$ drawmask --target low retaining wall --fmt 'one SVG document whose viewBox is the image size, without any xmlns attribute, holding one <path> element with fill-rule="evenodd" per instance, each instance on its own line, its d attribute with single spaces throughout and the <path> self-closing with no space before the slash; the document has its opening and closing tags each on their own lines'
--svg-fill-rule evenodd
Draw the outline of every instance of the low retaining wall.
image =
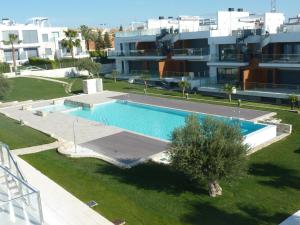
<svg viewBox="0 0 300 225">
<path fill-rule="evenodd" d="M 86 71 L 79 71 L 74 67 L 69 67 L 71 68 L 67 68 L 48 70 L 40 70 L 36 71 L 28 70 L 22 70 L 18 76 L 34 76 L 45 77 L 56 78 L 71 77 L 77 75 L 81 75 L 88 76 L 88 72 Z M 6 73 L 3 75 L 9 78 L 16 77 L 15 73 Z"/>
<path fill-rule="evenodd" d="M 254 148 L 258 146 L 275 138 L 276 138 L 277 134 L 277 127 L 274 125 L 269 125 L 257 131 L 249 134 L 245 136 L 245 138 L 244 143 L 248 145 L 250 148 Z"/>
</svg>

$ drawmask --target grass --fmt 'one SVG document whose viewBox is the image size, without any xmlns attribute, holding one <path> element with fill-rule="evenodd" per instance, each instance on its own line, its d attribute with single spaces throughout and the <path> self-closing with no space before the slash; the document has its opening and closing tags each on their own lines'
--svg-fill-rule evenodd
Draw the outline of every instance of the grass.
<svg viewBox="0 0 300 225">
<path fill-rule="evenodd" d="M 38 131 L 33 129 L 26 126 L 20 126 L 20 125 L 17 121 L 10 119 L 5 116 L 1 114 L 0 115 L 0 141 L 3 142 L 8 145 L 11 149 L 15 149 L 29 147 L 51 143 L 55 141 L 56 140 L 47 135 Z"/>
<path fill-rule="evenodd" d="M 167 224 L 178 225 L 182 224 L 209 225 L 213 224 L 250 225 L 256 224 L 263 225 L 270 225 L 277 224 L 299 209 L 300 201 L 300 115 L 278 110 L 278 115 L 284 122 L 293 124 L 294 128 L 293 134 L 286 139 L 268 147 L 251 156 L 249 162 L 250 167 L 248 175 L 236 181 L 229 182 L 225 181 L 221 183 L 225 193 L 222 197 L 214 199 L 208 197 L 206 187 L 193 184 L 184 176 L 175 172 L 170 167 L 149 163 L 127 170 L 119 169 L 102 161 L 94 159 L 72 159 L 59 155 L 53 150 L 36 154 L 23 156 L 24 159 L 83 201 L 95 200 L 100 204 L 94 209 L 110 219 L 123 218 L 130 225 L 143 224 L 148 225 L 160 225 Z"/>
<path fill-rule="evenodd" d="M 249 162 L 250 167 L 248 176 L 232 182 L 225 181 L 221 183 L 225 192 L 222 197 L 215 199 L 208 198 L 205 186 L 196 186 L 181 174 L 177 173 L 168 167 L 151 163 L 142 165 L 129 170 L 122 170 L 102 161 L 94 159 L 72 159 L 59 155 L 53 150 L 35 154 L 23 156 L 23 158 L 83 201 L 95 200 L 100 204 L 94 208 L 109 219 L 122 218 L 126 220 L 129 225 L 143 224 L 156 225 L 170 224 L 174 225 L 187 224 L 203 225 L 208 224 L 269 225 L 277 224 L 299 209 L 300 201 L 300 116 L 286 111 L 289 107 L 249 102 L 244 101 L 243 107 L 277 111 L 279 116 L 284 122 L 293 124 L 294 128 L 293 134 L 285 140 L 270 146 L 251 156 Z M 35 80 L 27 78 L 16 78 L 12 80 L 14 90 L 3 100 L 7 101 L 35 99 L 47 99 L 65 96 L 62 85 L 46 81 Z M 21 127 L 14 121 L 0 115 L 0 140 L 3 140 L 13 148 L 27 147 L 52 141 L 49 137 L 27 127 Z M 112 80 L 104 79 L 104 89 L 132 93 L 143 93 L 143 85 L 130 85 L 126 82 L 119 81 L 115 84 Z M 192 94 L 190 101 L 209 102 L 216 104 L 236 106 L 236 102 L 230 103 L 225 99 Z M 148 95 L 162 95 L 169 98 L 181 98 L 181 93 L 164 90 L 149 88 Z M 82 89 L 81 78 L 75 79 L 65 79 L 69 82 L 74 82 L 71 92 L 80 93 Z"/>
<path fill-rule="evenodd" d="M 56 83 L 50 81 L 42 80 L 31 78 L 25 78 L 19 77 L 21 78 L 15 78 L 9 79 L 9 80 L 11 84 L 11 89 L 9 93 L 2 99 L 0 99 L 0 101 L 8 102 L 11 101 L 21 101 L 30 100 L 51 99 L 66 96 L 68 96 L 67 95 L 62 84 Z"/>
</svg>

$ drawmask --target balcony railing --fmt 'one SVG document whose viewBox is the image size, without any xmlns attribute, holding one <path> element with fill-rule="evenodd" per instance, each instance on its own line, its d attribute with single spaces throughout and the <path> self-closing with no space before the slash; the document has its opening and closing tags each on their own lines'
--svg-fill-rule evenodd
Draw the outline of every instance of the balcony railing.
<svg viewBox="0 0 300 225">
<path fill-rule="evenodd" d="M 37 191 L 28 184 L 21 172 L 16 162 L 10 152 L 9 147 L 1 143 L 0 144 L 0 192 L 1 196 L 0 205 L 0 219 L 1 223 L 9 225 L 12 224 L 21 224 L 19 225 L 35 224 L 39 225 L 43 224 L 43 217 L 39 192 Z"/>
<path fill-rule="evenodd" d="M 224 53 L 226 54 L 222 54 L 219 56 L 213 55 L 215 56 L 211 56 L 211 61 L 214 62 L 235 62 L 240 63 L 245 62 L 249 62 L 249 56 L 246 54 L 232 54 Z"/>
<path fill-rule="evenodd" d="M 157 35 L 161 33 L 161 29 L 157 28 L 159 29 L 147 29 L 131 31 L 117 32 L 116 31 L 116 36 L 117 38 L 122 37 L 122 38 L 127 37 L 143 36 L 152 35 Z"/>
<path fill-rule="evenodd" d="M 153 50 L 133 50 L 129 51 L 109 51 L 108 53 L 108 57 L 127 57 L 144 56 L 163 56 L 162 52 L 161 51 Z"/>
<path fill-rule="evenodd" d="M 261 62 L 264 63 L 274 63 L 291 64 L 300 64 L 300 54 L 264 54 L 263 53 Z"/>
<path fill-rule="evenodd" d="M 202 57 L 206 56 L 209 56 L 210 52 L 209 48 L 185 48 L 183 49 L 174 49 L 173 51 L 173 55 L 176 56 L 204 56 Z"/>
</svg>

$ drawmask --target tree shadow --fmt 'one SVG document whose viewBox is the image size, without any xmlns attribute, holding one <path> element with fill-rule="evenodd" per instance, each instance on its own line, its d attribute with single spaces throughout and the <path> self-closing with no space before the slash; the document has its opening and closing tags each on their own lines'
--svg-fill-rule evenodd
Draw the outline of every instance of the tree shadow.
<svg viewBox="0 0 300 225">
<path fill-rule="evenodd" d="M 252 164 L 250 167 L 249 173 L 255 176 L 265 177 L 269 179 L 267 179 L 262 181 L 258 181 L 262 184 L 270 186 L 277 188 L 289 188 L 300 189 L 300 177 L 296 170 L 289 169 L 278 166 L 273 164 L 267 163 L 262 164 L 256 163 L 257 164 Z"/>
<path fill-rule="evenodd" d="M 270 214 L 263 210 L 254 206 L 238 206 L 238 211 L 225 211 L 207 202 L 195 202 L 191 204 L 191 212 L 188 214 L 181 217 L 182 224 L 205 225 L 248 225 L 273 224 L 277 224 L 282 221 L 290 215 L 281 213 Z"/>
<path fill-rule="evenodd" d="M 107 164 L 98 168 L 97 172 L 112 176 L 120 182 L 136 186 L 136 187 L 141 189 L 156 190 L 156 191 L 169 193 L 174 195 L 178 195 L 184 192 L 189 192 L 197 194 L 197 195 L 202 194 L 206 195 L 208 194 L 207 190 L 191 181 L 188 177 L 183 174 L 176 171 L 169 166 L 159 164 L 151 162 L 143 164 L 134 167 L 130 169 L 121 169 L 112 165 Z"/>
<path fill-rule="evenodd" d="M 300 154 L 300 148 L 296 150 L 293 152 Z"/>
</svg>

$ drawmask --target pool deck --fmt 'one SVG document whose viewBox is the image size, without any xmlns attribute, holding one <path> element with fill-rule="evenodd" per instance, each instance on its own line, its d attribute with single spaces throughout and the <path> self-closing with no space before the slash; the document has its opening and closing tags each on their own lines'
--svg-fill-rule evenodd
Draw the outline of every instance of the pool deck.
<svg viewBox="0 0 300 225">
<path fill-rule="evenodd" d="M 140 103 L 154 105 L 162 107 L 172 108 L 177 109 L 189 111 L 201 113 L 212 115 L 218 115 L 227 117 L 231 117 L 238 118 L 243 120 L 258 121 L 276 115 L 276 113 L 256 110 L 252 110 L 235 107 L 231 107 L 219 105 L 214 105 L 205 103 L 187 102 L 189 101 L 177 100 L 169 99 L 156 97 L 133 94 L 128 94 L 125 96 L 116 96 L 111 98 L 123 100 L 126 99 L 126 100 Z"/>
<path fill-rule="evenodd" d="M 51 104 L 53 100 L 41 101 L 21 103 L 6 107 L 0 108 L 0 112 L 18 121 L 23 120 L 29 126 L 48 134 L 61 141 L 75 143 L 82 151 L 77 152 L 75 147 L 75 152 L 71 153 L 73 157 L 94 157 L 102 159 L 121 167 L 130 167 L 153 158 L 152 157 L 161 153 L 167 149 L 167 142 L 135 133 L 119 128 L 110 126 L 81 118 L 71 116 L 67 114 L 59 112 L 51 113 L 44 117 L 38 116 L 31 110 L 22 110 L 23 105 L 35 108 Z M 254 110 L 240 109 L 236 107 L 229 107 L 200 103 L 190 102 L 131 94 L 127 94 L 118 92 L 104 91 L 103 93 L 88 95 L 79 95 L 58 99 L 55 101 L 68 100 L 93 105 L 99 104 L 112 101 L 116 99 L 125 100 L 164 107 L 173 108 L 195 112 L 232 117 L 255 121 L 276 115 L 273 113 Z"/>
</svg>

